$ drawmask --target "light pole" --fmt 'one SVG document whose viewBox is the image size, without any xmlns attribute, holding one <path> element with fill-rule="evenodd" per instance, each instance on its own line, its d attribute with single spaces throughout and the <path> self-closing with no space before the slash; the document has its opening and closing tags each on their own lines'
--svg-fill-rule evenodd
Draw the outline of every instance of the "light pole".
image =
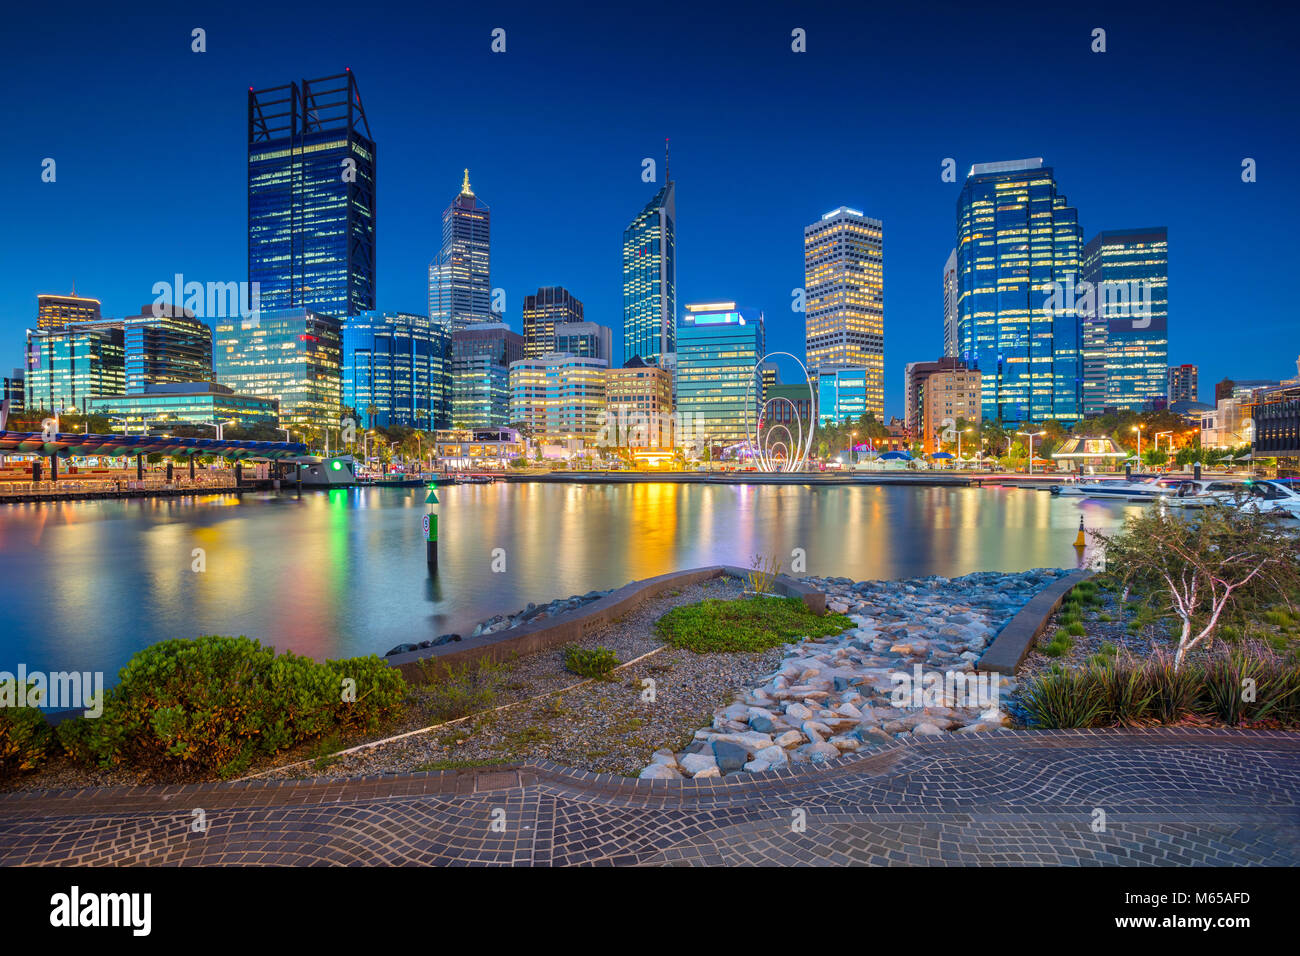
<svg viewBox="0 0 1300 956">
<path fill-rule="evenodd" d="M 1033 475 L 1033 438 L 1045 435 L 1046 431 L 1032 432 L 1017 431 L 1016 434 L 1021 435 L 1026 435 L 1029 439 L 1029 465 L 1028 474 Z"/>
<path fill-rule="evenodd" d="M 1137 434 L 1137 457 L 1140 465 L 1142 454 L 1141 450 L 1142 432 L 1143 425 L 1134 425 L 1131 430 Z"/>
<path fill-rule="evenodd" d="M 965 428 L 967 429 L 957 431 L 957 464 L 960 465 L 962 458 L 961 449 L 962 435 L 963 431 L 968 433 L 974 430 L 971 428 Z"/>
<path fill-rule="evenodd" d="M 850 436 L 851 439 L 850 444 L 850 465 L 851 469 L 855 465 L 856 443 L 856 439 L 857 431 L 851 431 Z"/>
<path fill-rule="evenodd" d="M 216 441 L 224 441 L 224 424 L 237 424 L 237 420 L 230 419 L 211 423 L 198 422 L 197 424 L 204 427 L 213 427 L 216 431 Z"/>
</svg>

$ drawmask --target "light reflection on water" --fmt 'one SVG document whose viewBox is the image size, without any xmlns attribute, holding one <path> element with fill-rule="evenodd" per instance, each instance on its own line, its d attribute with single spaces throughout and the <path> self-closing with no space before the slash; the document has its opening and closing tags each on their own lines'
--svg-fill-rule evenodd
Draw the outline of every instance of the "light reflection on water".
<svg viewBox="0 0 1300 956">
<path fill-rule="evenodd" d="M 1022 489 L 873 486 L 842 487 L 646 484 L 612 485 L 502 483 L 439 488 L 439 573 L 431 579 L 425 563 L 422 529 L 425 489 L 350 489 L 294 495 L 127 500 L 4 506 L 0 511 L 0 587 L 5 615 L 0 635 L 0 668 L 103 670 L 112 676 L 137 649 L 162 639 L 212 633 L 248 635 L 280 648 L 321 658 L 373 653 L 454 630 L 467 635 L 474 623 L 493 614 L 679 569 L 721 563 L 748 565 L 754 555 L 774 556 L 788 569 L 793 548 L 805 549 L 808 573 L 866 579 L 1077 565 L 1073 542 L 1081 512 L 1091 528 L 1113 528 L 1137 505 L 1085 502 Z M 504 548 L 506 571 L 492 573 L 492 552 Z M 196 547 L 204 550 L 206 572 L 191 571 Z"/>
</svg>

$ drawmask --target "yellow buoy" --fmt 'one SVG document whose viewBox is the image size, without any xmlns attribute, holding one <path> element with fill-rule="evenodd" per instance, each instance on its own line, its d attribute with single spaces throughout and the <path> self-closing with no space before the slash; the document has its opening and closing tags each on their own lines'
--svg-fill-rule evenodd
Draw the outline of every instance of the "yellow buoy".
<svg viewBox="0 0 1300 956">
<path fill-rule="evenodd" d="M 1086 547 L 1086 541 L 1083 516 L 1081 514 L 1079 527 L 1074 544 L 1075 547 L 1081 549 Z"/>
</svg>

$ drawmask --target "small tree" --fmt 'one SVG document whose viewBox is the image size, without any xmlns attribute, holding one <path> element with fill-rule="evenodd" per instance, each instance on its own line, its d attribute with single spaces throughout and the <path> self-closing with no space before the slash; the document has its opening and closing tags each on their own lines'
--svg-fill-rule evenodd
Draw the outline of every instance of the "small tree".
<svg viewBox="0 0 1300 956">
<path fill-rule="evenodd" d="M 1192 522 L 1158 507 L 1128 519 L 1120 533 L 1111 537 L 1101 532 L 1091 532 L 1104 547 L 1108 568 L 1123 587 L 1149 596 L 1181 622 L 1174 667 L 1181 667 L 1188 653 L 1211 637 L 1227 609 L 1256 602 L 1262 607 L 1281 599 L 1288 601 L 1300 582 L 1300 569 L 1295 556 L 1297 541 L 1294 534 L 1280 527 L 1275 517 L 1234 505 L 1210 505 Z"/>
</svg>

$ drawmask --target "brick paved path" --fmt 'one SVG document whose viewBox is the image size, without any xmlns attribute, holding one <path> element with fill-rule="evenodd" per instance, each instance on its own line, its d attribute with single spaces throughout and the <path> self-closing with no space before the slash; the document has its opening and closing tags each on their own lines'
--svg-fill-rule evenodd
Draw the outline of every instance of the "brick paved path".
<svg viewBox="0 0 1300 956">
<path fill-rule="evenodd" d="M 911 740 L 865 756 L 845 757 L 823 768 L 712 780 L 637 782 L 534 762 L 515 768 L 355 779 L 133 788 L 0 795 L 0 864 L 649 864 L 1300 864 L 1300 733 L 1162 729 L 1137 731 L 1011 732 Z M 1097 808 L 1106 813 L 1105 832 L 1092 831 Z M 206 833 L 194 830 L 195 809 L 206 815 Z"/>
</svg>

